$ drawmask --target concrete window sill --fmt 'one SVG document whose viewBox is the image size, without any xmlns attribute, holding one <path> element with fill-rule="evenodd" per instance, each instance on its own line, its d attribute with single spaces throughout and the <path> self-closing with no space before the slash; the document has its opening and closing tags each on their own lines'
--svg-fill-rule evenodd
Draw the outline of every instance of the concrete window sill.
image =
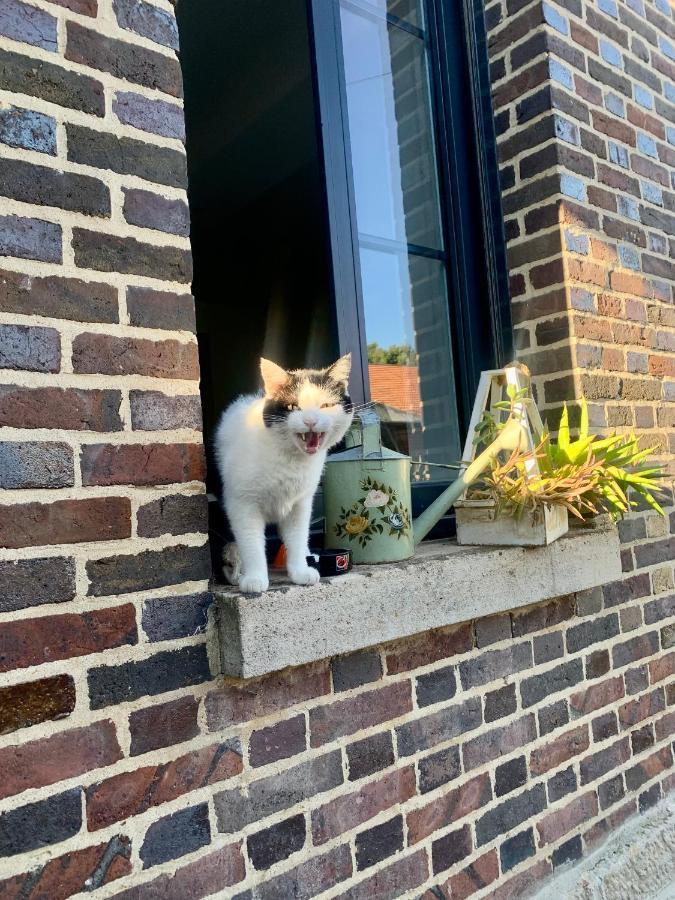
<svg viewBox="0 0 675 900">
<path fill-rule="evenodd" d="M 279 577 L 265 594 L 246 597 L 230 587 L 214 585 L 220 661 L 223 675 L 248 678 L 353 651 L 436 628 L 475 619 L 601 585 L 621 577 L 618 535 L 613 525 L 573 531 L 547 547 L 462 547 L 447 541 L 424 543 L 413 558 L 401 563 L 357 567 L 347 575 L 324 580 L 314 587 L 298 587 Z"/>
</svg>

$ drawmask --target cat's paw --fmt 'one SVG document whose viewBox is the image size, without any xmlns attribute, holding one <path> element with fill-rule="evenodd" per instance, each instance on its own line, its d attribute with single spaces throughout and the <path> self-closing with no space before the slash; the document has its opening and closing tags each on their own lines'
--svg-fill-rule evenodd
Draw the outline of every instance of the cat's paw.
<svg viewBox="0 0 675 900">
<path fill-rule="evenodd" d="M 315 585 L 320 579 L 320 575 L 317 569 L 309 566 L 305 566 L 297 569 L 289 569 L 288 574 L 292 582 L 299 585 Z"/>
<path fill-rule="evenodd" d="M 254 594 L 261 593 L 267 590 L 269 586 L 269 579 L 267 573 L 240 575 L 238 583 L 239 590 L 245 593 L 250 593 Z"/>
</svg>

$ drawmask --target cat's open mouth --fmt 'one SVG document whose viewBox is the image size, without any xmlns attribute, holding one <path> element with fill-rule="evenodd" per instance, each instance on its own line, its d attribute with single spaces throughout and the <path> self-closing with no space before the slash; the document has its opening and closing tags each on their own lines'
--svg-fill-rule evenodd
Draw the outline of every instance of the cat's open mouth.
<svg viewBox="0 0 675 900">
<path fill-rule="evenodd" d="M 311 455 L 317 452 L 326 434 L 322 432 L 308 431 L 308 432 L 299 434 L 300 437 L 303 443 L 305 452 Z"/>
</svg>

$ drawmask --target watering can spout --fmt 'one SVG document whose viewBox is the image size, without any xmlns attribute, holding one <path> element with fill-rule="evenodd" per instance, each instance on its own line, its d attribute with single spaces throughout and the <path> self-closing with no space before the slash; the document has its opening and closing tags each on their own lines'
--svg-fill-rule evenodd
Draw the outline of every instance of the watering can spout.
<svg viewBox="0 0 675 900">
<path fill-rule="evenodd" d="M 476 480 L 501 450 L 527 449 L 528 445 L 527 433 L 522 423 L 518 418 L 512 417 L 507 422 L 497 437 L 460 475 L 455 481 L 430 504 L 413 523 L 413 539 L 415 547 L 420 543 L 448 510 L 464 493 L 471 483 Z"/>
</svg>

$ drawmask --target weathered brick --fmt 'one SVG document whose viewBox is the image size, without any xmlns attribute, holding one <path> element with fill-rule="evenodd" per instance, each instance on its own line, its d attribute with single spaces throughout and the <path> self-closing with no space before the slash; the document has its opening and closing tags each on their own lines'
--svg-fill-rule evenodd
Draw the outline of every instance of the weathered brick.
<svg viewBox="0 0 675 900">
<path fill-rule="evenodd" d="M 0 49 L 0 82 L 6 90 L 36 97 L 63 107 L 79 110 L 102 117 L 105 110 L 103 85 L 93 78 L 73 72 L 53 63 L 28 57 L 22 54 Z"/>
<path fill-rule="evenodd" d="M 129 729 L 131 740 L 130 755 L 134 756 L 181 743 L 195 737 L 200 732 L 197 720 L 199 706 L 195 697 L 187 696 L 163 703 L 155 704 L 133 712 L 129 715 Z"/>
<path fill-rule="evenodd" d="M 88 444 L 82 447 L 81 456 L 82 480 L 84 485 L 158 485 L 204 480 L 204 465 L 203 448 L 196 444 L 134 444 L 124 445 Z"/>
<path fill-rule="evenodd" d="M 471 650 L 473 646 L 473 633 L 470 623 L 457 627 L 430 631 L 407 638 L 402 642 L 386 647 L 386 660 L 387 674 L 398 674 L 443 659 Z"/>
<path fill-rule="evenodd" d="M 505 873 L 535 854 L 534 831 L 530 828 L 511 837 L 502 843 L 500 847 L 500 855 L 502 872 Z"/>
<path fill-rule="evenodd" d="M 177 104 L 157 99 L 151 99 L 136 93 L 117 91 L 113 103 L 113 111 L 121 122 L 149 133 L 185 141 L 185 128 L 183 110 Z"/>
<path fill-rule="evenodd" d="M 655 721 L 655 732 L 657 741 L 661 741 L 675 733 L 675 711 L 671 711 L 666 715 Z"/>
<path fill-rule="evenodd" d="M 543 635 L 535 635 L 533 639 L 533 649 L 535 666 L 545 663 L 564 656 L 564 647 L 563 636 L 561 632 L 555 632 Z"/>
<path fill-rule="evenodd" d="M 138 189 L 123 189 L 124 196 L 123 213 L 126 221 L 133 225 L 186 237 L 189 233 L 190 228 L 189 211 L 187 205 L 181 200 L 174 200 L 165 198 L 151 192 Z"/>
<path fill-rule="evenodd" d="M 615 645 L 612 649 L 613 668 L 618 668 L 636 661 L 646 656 L 650 656 L 658 652 L 659 647 L 658 640 L 658 632 L 651 632 L 632 638 L 629 640 Z"/>
<path fill-rule="evenodd" d="M 306 747 L 306 724 L 304 715 L 299 715 L 271 726 L 253 731 L 249 740 L 249 760 L 252 767 L 262 766 L 278 760 L 287 758 L 304 751 Z"/>
<path fill-rule="evenodd" d="M 530 755 L 530 768 L 533 775 L 541 775 L 553 768 L 557 767 L 568 760 L 585 752 L 589 746 L 589 735 L 587 725 L 583 725 L 558 737 L 540 748 L 533 750 Z"/>
<path fill-rule="evenodd" d="M 658 750 L 636 765 L 626 770 L 625 774 L 626 786 L 629 791 L 637 791 L 643 784 L 665 771 L 672 766 L 673 762 L 671 747 L 667 746 Z"/>
<path fill-rule="evenodd" d="M 426 851 L 423 849 L 396 861 L 390 865 L 380 870 L 372 876 L 358 883 L 339 895 L 340 900 L 371 900 L 374 896 L 381 900 L 393 900 L 398 896 L 421 885 L 428 878 L 428 864 Z"/>
<path fill-rule="evenodd" d="M 47 0 L 50 2 L 83 15 L 91 17 L 96 17 L 98 9 L 98 0 Z"/>
<path fill-rule="evenodd" d="M 408 843 L 413 844 L 425 839 L 436 831 L 461 819 L 485 805 L 492 799 L 489 775 L 485 773 L 449 791 L 428 804 L 408 812 L 406 819 L 408 828 Z"/>
<path fill-rule="evenodd" d="M 181 248 L 143 243 L 134 238 L 103 234 L 76 227 L 73 231 L 73 247 L 77 266 L 102 271 L 141 275 L 166 281 L 189 283 L 192 278 L 192 263 L 190 251 Z"/>
<path fill-rule="evenodd" d="M 352 698 L 313 708 L 309 712 L 310 734 L 310 745 L 316 748 L 335 739 L 404 715 L 412 710 L 411 688 L 409 680 L 388 685 L 377 690 L 362 693 Z"/>
<path fill-rule="evenodd" d="M 387 731 L 363 739 L 348 745 L 346 749 L 348 762 L 349 780 L 353 781 L 375 773 L 394 764 L 395 759 L 393 745 L 393 740 L 391 732 Z"/>
<path fill-rule="evenodd" d="M 603 591 L 604 603 L 606 608 L 622 604 L 649 595 L 651 589 L 648 574 L 645 573 L 634 576 L 628 577 L 621 581 L 612 582 L 603 586 Z"/>
<path fill-rule="evenodd" d="M 66 544 L 93 541 L 125 539 L 131 536 L 131 505 L 128 498 L 105 497 L 89 499 L 57 501 L 53 503 L 33 503 L 4 505 L 0 506 L 0 547 L 15 548 L 53 544 Z"/>
<path fill-rule="evenodd" d="M 82 825 L 81 792 L 78 787 L 40 801 L 16 808 L 0 814 L 0 857 L 7 857 L 47 847 L 68 839 L 78 833 Z"/>
<path fill-rule="evenodd" d="M 123 757 L 119 745 L 114 724 L 109 719 L 88 726 L 59 733 L 46 738 L 7 747 L 0 751 L 0 763 L 3 773 L 0 789 L 0 797 L 4 798 L 22 793 L 29 789 L 43 787 L 113 764 Z"/>
<path fill-rule="evenodd" d="M 334 788 L 343 783 L 341 752 L 337 750 L 312 759 L 285 770 L 279 774 L 260 779 L 251 783 L 246 794 L 241 788 L 220 792 L 213 797 L 219 832 L 236 833 L 247 825 L 279 812 Z M 392 785 L 394 781 L 387 781 L 388 786 Z M 369 796 L 367 791 L 364 796 L 367 800 Z"/>
<path fill-rule="evenodd" d="M 496 850 L 492 850 L 475 860 L 463 870 L 455 874 L 445 883 L 444 887 L 446 894 L 456 900 L 464 900 L 483 888 L 493 883 L 499 875 L 499 862 Z M 424 900 L 432 900 L 425 896 Z"/>
<path fill-rule="evenodd" d="M 624 696 L 625 691 L 622 677 L 619 676 L 591 686 L 574 693 L 570 698 L 569 702 L 573 715 L 579 716 L 584 715 L 615 702 Z"/>
<path fill-rule="evenodd" d="M 445 871 L 470 854 L 473 848 L 470 827 L 466 825 L 459 829 L 451 832 L 432 842 L 432 869 L 435 874 Z"/>
<path fill-rule="evenodd" d="M 334 691 L 340 692 L 361 686 L 379 680 L 382 676 L 381 664 L 379 655 L 376 651 L 366 650 L 331 659 L 331 668 Z"/>
<path fill-rule="evenodd" d="M 670 678 L 675 672 L 675 653 L 670 653 L 649 662 L 650 683 L 655 684 L 659 682 Z"/>
<path fill-rule="evenodd" d="M 516 688 L 515 684 L 511 684 L 487 693 L 485 697 L 484 718 L 486 723 L 491 722 L 515 712 L 517 707 Z"/>
<path fill-rule="evenodd" d="M 31 110 L 12 106 L 0 110 L 0 142 L 12 147 L 46 153 L 55 156 L 57 151 L 56 128 L 56 121 L 50 116 Z"/>
<path fill-rule="evenodd" d="M 372 866 L 403 849 L 403 817 L 399 815 L 390 820 L 365 830 L 355 837 L 357 870 L 362 870 Z"/>
<path fill-rule="evenodd" d="M 137 516 L 137 529 L 139 536 L 148 537 L 157 537 L 164 534 L 171 534 L 175 535 L 198 532 L 206 533 L 207 529 L 207 499 L 205 494 L 177 495 L 162 498 L 144 505 L 139 508 Z"/>
<path fill-rule="evenodd" d="M 568 629 L 566 638 L 568 653 L 575 653 L 595 643 L 604 641 L 616 636 L 620 630 L 618 617 L 615 613 L 602 618 L 582 623 Z"/>
<path fill-rule="evenodd" d="M 196 344 L 172 340 L 154 341 L 100 334 L 85 333 L 76 336 L 73 342 L 72 370 L 79 374 L 90 374 L 123 375 L 136 374 L 151 377 L 194 380 L 200 376 Z"/>
<path fill-rule="evenodd" d="M 562 809 L 558 809 L 546 815 L 537 825 L 540 846 L 544 846 L 555 842 L 585 821 L 597 815 L 598 811 L 598 801 L 595 792 L 589 792 L 574 799 Z"/>
<path fill-rule="evenodd" d="M 653 725 L 649 724 L 632 732 L 630 736 L 631 740 L 631 749 L 634 756 L 640 754 L 654 745 L 654 730 Z"/>
<path fill-rule="evenodd" d="M 86 570 L 89 581 L 88 596 L 104 596 L 153 589 L 177 583 L 202 580 L 209 577 L 211 562 L 208 544 L 199 547 L 179 545 L 155 551 L 143 551 L 134 555 L 120 555 L 93 560 L 86 563 Z"/>
<path fill-rule="evenodd" d="M 548 780 L 547 785 L 549 803 L 553 803 L 572 792 L 576 791 L 578 786 L 577 779 L 574 769 L 571 765 L 570 767 L 557 773 Z"/>
<path fill-rule="evenodd" d="M 117 288 L 109 285 L 56 276 L 42 277 L 0 270 L 0 311 L 73 320 L 80 322 L 116 322 L 118 318 Z"/>
<path fill-rule="evenodd" d="M 482 719 L 481 702 L 480 697 L 473 697 L 458 705 L 443 707 L 436 712 L 421 718 L 403 723 L 396 728 L 396 737 L 399 756 L 409 756 L 421 750 L 428 749 L 436 745 L 480 726 Z"/>
<path fill-rule="evenodd" d="M 74 598 L 76 590 L 74 560 L 62 556 L 12 561 L 0 561 L 0 612 L 11 612 L 45 604 L 67 602 Z"/>
<path fill-rule="evenodd" d="M 422 794 L 429 792 L 458 777 L 461 771 L 460 753 L 458 747 L 454 745 L 420 759 L 417 764 L 419 776 L 419 789 Z"/>
<path fill-rule="evenodd" d="M 65 55 L 68 60 L 110 73 L 116 77 L 159 90 L 176 97 L 182 96 L 182 82 L 180 66 L 175 58 L 141 47 L 137 44 L 119 40 L 105 36 L 70 20 L 67 24 L 67 42 Z"/>
<path fill-rule="evenodd" d="M 76 698 L 75 685 L 71 676 L 63 674 L 34 681 L 21 683 L 0 689 L 0 735 L 9 733 L 47 721 L 66 718 L 74 711 Z"/>
<path fill-rule="evenodd" d="M 211 840 L 209 817 L 207 804 L 203 803 L 166 816 L 151 824 L 146 833 L 140 852 L 143 868 L 148 868 L 180 857 L 197 850 L 209 844 Z"/>
<path fill-rule="evenodd" d="M 518 610 L 512 613 L 513 633 L 514 637 L 519 637 L 557 625 L 575 616 L 575 609 L 574 596 L 570 595 L 554 601 Z"/>
<path fill-rule="evenodd" d="M 90 831 L 104 828 L 115 822 L 123 820 L 175 799 L 193 790 L 224 781 L 240 773 L 242 769 L 241 751 L 237 740 L 231 740 L 193 751 L 169 762 L 145 767 L 129 772 L 124 772 L 92 785 L 86 789 L 87 824 Z"/>
<path fill-rule="evenodd" d="M 480 846 L 507 832 L 528 819 L 536 815 L 546 808 L 547 803 L 544 785 L 540 783 L 533 788 L 503 802 L 492 809 L 479 818 L 476 824 L 476 838 L 477 846 Z"/>
<path fill-rule="evenodd" d="M 336 847 L 322 856 L 315 856 L 284 873 L 257 885 L 255 889 L 255 900 L 276 900 L 287 897 L 310 898 L 326 891 L 349 878 L 352 873 L 351 853 L 347 844 Z M 236 900 L 251 900 L 251 895 L 243 894 Z"/>
<path fill-rule="evenodd" d="M 603 649 L 594 651 L 585 657 L 585 670 L 587 679 L 594 679 L 602 676 L 608 672 L 611 666 L 610 660 L 609 649 Z"/>
<path fill-rule="evenodd" d="M 191 636 L 205 632 L 208 618 L 208 609 L 213 601 L 213 595 L 207 592 L 177 597 L 165 597 L 149 600 L 144 603 L 142 613 L 142 627 L 150 641 L 160 641 Z"/>
<path fill-rule="evenodd" d="M 0 385 L 0 425 L 27 429 L 36 428 L 47 428 L 104 432 L 121 430 L 122 424 L 119 412 L 121 393 L 115 390 L 84 390 L 73 388 L 59 388 L 55 387 L 31 388 L 9 385 Z"/>
<path fill-rule="evenodd" d="M 57 22 L 55 18 L 44 10 L 22 2 L 22 0 L 6 0 L 0 12 L 0 34 L 17 41 L 29 44 L 51 52 L 57 52 Z"/>
<path fill-rule="evenodd" d="M 126 293 L 127 307 L 131 324 L 144 327 L 195 332 L 195 317 L 194 298 L 189 294 L 179 294 L 147 288 L 129 286 Z"/>
<path fill-rule="evenodd" d="M 183 428 L 201 431 L 202 425 L 201 404 L 199 395 L 189 395 L 169 396 L 155 391 L 130 391 L 130 399 L 132 426 L 134 430 L 146 430 L 150 431 L 179 429 Z"/>
<path fill-rule="evenodd" d="M 173 651 L 163 651 L 143 660 L 95 667 L 90 670 L 87 677 L 91 708 L 98 709 L 124 702 L 128 702 L 147 696 L 152 696 L 208 681 L 211 677 L 204 645 L 186 647 Z"/>
<path fill-rule="evenodd" d="M 529 714 L 507 725 L 493 729 L 465 743 L 462 750 L 464 766 L 467 771 L 484 764 L 525 745 L 536 739 L 536 726 L 534 714 Z"/>
<path fill-rule="evenodd" d="M 252 834 L 246 839 L 249 857 L 255 869 L 264 870 L 269 868 L 276 863 L 286 859 L 304 846 L 306 835 L 306 825 L 304 815 L 297 815 L 272 826 Z"/>
<path fill-rule="evenodd" d="M 532 666 L 532 645 L 528 642 L 523 642 L 501 650 L 489 651 L 472 659 L 462 662 L 459 667 L 460 679 L 465 689 L 482 685 L 506 676 L 514 674 Z"/>
<path fill-rule="evenodd" d="M 60 263 L 62 259 L 62 249 L 61 242 L 62 234 L 60 225 L 34 218 L 28 218 L 12 215 L 0 216 L 0 256 L 6 256 Z"/>
<path fill-rule="evenodd" d="M 675 593 L 666 597 L 662 597 L 648 602 L 644 605 L 644 618 L 645 624 L 650 625 L 660 621 L 675 616 Z"/>
<path fill-rule="evenodd" d="M 178 30 L 174 15 L 142 0 L 138 3 L 133 0 L 114 0 L 113 7 L 119 26 L 124 29 L 132 31 L 157 43 L 168 47 L 174 50 L 178 50 Z"/>
<path fill-rule="evenodd" d="M 419 676 L 416 680 L 416 694 L 418 706 L 423 707 L 449 699 L 455 696 L 457 687 L 456 683 L 455 666 L 450 666 L 439 669 L 427 674 Z"/>
<path fill-rule="evenodd" d="M 639 798 L 638 805 L 640 813 L 644 813 L 649 809 L 655 806 L 661 799 L 661 785 L 658 782 L 640 795 Z"/>
<path fill-rule="evenodd" d="M 55 207 L 96 217 L 109 217 L 111 208 L 109 190 L 103 182 L 88 175 L 65 172 L 15 159 L 0 160 L 0 195 L 16 200 L 48 207 Z"/>
<path fill-rule="evenodd" d="M 413 766 L 393 772 L 376 781 L 364 785 L 359 791 L 339 797 L 320 807 L 312 813 L 311 821 L 313 840 L 314 844 L 321 844 L 367 821 L 385 810 L 404 802 L 415 794 L 415 776 Z"/>
<path fill-rule="evenodd" d="M 569 722 L 569 712 L 567 700 L 560 700 L 538 711 L 539 730 L 541 735 L 545 735 Z"/>
<path fill-rule="evenodd" d="M 496 767 L 495 774 L 495 796 L 500 797 L 517 789 L 525 785 L 527 781 L 527 765 L 525 756 L 520 756 L 513 759 Z"/>
<path fill-rule="evenodd" d="M 665 709 L 665 696 L 662 687 L 655 690 L 636 699 L 631 700 L 619 707 L 619 720 L 621 724 L 622 730 L 628 729 L 647 718 L 654 716 Z"/>
<path fill-rule="evenodd" d="M 528 707 L 555 693 L 568 689 L 583 679 L 583 666 L 580 658 L 565 663 L 540 675 L 535 675 L 525 679 L 521 684 L 521 695 L 523 706 Z"/>
<path fill-rule="evenodd" d="M 630 750 L 629 739 L 625 737 L 610 746 L 583 759 L 580 764 L 581 785 L 586 784 L 599 778 L 626 762 L 630 756 Z"/>
</svg>

